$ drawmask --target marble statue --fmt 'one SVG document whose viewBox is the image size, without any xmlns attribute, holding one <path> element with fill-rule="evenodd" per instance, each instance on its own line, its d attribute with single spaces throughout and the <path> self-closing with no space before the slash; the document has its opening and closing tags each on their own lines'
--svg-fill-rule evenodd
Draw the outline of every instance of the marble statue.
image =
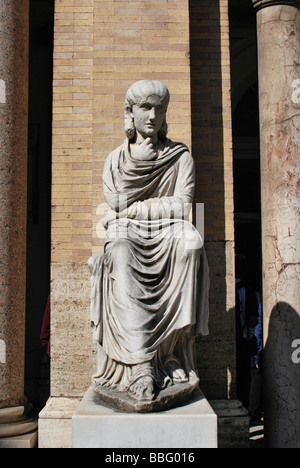
<svg viewBox="0 0 300 468">
<path fill-rule="evenodd" d="M 194 344 L 197 334 L 208 334 L 208 297 L 209 281 L 208 268 L 203 242 L 196 228 L 189 222 L 189 218 L 194 190 L 194 161 L 187 147 L 183 143 L 174 142 L 167 138 L 166 114 L 170 96 L 167 87 L 159 81 L 142 80 L 135 83 L 127 91 L 125 105 L 125 132 L 127 137 L 123 144 L 112 152 L 106 160 L 103 173 L 103 192 L 109 208 L 103 220 L 106 231 L 104 253 L 91 257 L 88 262 L 91 272 L 91 323 L 98 350 L 96 371 L 92 379 L 95 392 L 107 403 L 123 410 L 147 412 L 165 409 L 185 401 L 199 385 L 194 359 Z"/>
</svg>

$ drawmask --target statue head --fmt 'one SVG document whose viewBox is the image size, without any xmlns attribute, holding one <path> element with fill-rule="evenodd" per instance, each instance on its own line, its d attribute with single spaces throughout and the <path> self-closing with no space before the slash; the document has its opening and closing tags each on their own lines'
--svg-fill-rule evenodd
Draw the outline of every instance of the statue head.
<svg viewBox="0 0 300 468">
<path fill-rule="evenodd" d="M 141 102 L 146 100 L 149 96 L 158 96 L 161 102 L 168 106 L 170 98 L 170 95 L 168 89 L 162 82 L 154 80 L 141 80 L 134 83 L 128 90 L 126 94 L 125 105 L 125 133 L 129 140 L 132 140 L 134 137 L 136 132 L 134 122 L 132 115 L 132 107 L 135 105 L 139 106 Z M 164 121 L 158 133 L 158 136 L 161 140 L 165 140 L 168 130 L 166 119 Z"/>
</svg>

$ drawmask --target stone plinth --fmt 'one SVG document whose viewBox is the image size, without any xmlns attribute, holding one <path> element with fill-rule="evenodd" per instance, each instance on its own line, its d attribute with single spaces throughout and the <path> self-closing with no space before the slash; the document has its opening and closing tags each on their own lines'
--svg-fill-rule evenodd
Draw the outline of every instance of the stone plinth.
<svg viewBox="0 0 300 468">
<path fill-rule="evenodd" d="M 38 448 L 72 448 L 72 418 L 82 398 L 51 397 L 39 415 L 39 429 Z"/>
<path fill-rule="evenodd" d="M 165 411 L 146 414 L 128 413 L 120 412 L 104 406 L 90 387 L 79 405 L 73 417 L 72 425 L 73 429 L 73 448 L 192 448 L 217 448 L 217 417 L 201 391 L 197 391 L 190 402 L 180 407 Z"/>
</svg>

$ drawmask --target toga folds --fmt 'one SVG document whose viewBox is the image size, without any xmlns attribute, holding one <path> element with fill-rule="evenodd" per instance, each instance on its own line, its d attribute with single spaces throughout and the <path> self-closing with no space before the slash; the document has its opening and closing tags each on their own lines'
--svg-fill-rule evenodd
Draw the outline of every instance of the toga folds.
<svg viewBox="0 0 300 468">
<path fill-rule="evenodd" d="M 185 145 L 166 139 L 156 159 L 148 161 L 135 159 L 131 154 L 128 139 L 110 154 L 105 163 L 103 174 L 103 187 L 105 199 L 111 209 L 102 223 L 107 228 L 103 253 L 90 258 L 89 265 L 92 273 L 91 282 L 91 320 L 94 336 L 99 345 L 98 370 L 93 378 L 103 385 L 125 389 L 130 384 L 131 366 L 152 361 L 156 379 L 162 387 L 168 379 L 166 361 L 172 361 L 189 373 L 194 370 L 191 341 L 198 334 L 208 335 L 208 296 L 209 284 L 208 267 L 202 240 L 197 230 L 188 220 L 194 193 L 194 161 Z"/>
</svg>

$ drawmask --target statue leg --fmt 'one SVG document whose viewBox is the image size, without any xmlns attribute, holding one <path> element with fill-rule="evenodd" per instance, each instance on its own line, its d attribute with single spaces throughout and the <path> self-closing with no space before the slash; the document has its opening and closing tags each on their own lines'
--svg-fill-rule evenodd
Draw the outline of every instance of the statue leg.
<svg viewBox="0 0 300 468">
<path fill-rule="evenodd" d="M 141 295 L 141 289 L 134 275 L 133 269 L 133 265 L 135 261 L 130 242 L 126 239 L 119 239 L 112 244 L 109 254 L 113 265 L 112 273 L 113 283 L 113 292 L 115 301 L 123 305 L 122 309 L 125 313 L 124 318 L 118 317 L 118 319 L 126 321 L 126 327 L 130 329 L 131 333 L 129 347 L 136 350 L 142 350 L 146 339 L 143 330 L 143 317 L 145 317 L 145 312 L 142 307 L 138 305 L 135 298 Z M 128 388 L 128 392 L 131 397 L 140 401 L 150 401 L 154 399 L 154 389 L 155 385 L 154 381 L 153 364 L 150 360 L 132 365 L 132 377 Z M 138 330 L 135 334 L 131 330 Z"/>
</svg>

